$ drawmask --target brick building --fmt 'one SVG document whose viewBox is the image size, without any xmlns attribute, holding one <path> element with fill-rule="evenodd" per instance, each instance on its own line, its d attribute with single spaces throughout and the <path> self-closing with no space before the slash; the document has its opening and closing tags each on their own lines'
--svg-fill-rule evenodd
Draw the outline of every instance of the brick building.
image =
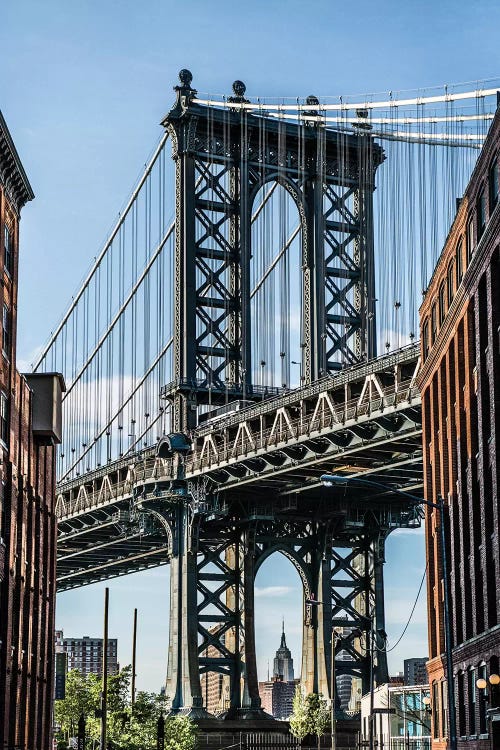
<svg viewBox="0 0 500 750">
<path fill-rule="evenodd" d="M 208 669 L 210 659 L 219 659 L 221 655 L 220 649 L 211 642 L 202 654 L 202 663 L 206 670 L 201 673 L 201 683 L 204 700 L 204 706 L 210 715 L 216 716 L 221 714 L 229 708 L 230 701 L 229 690 L 229 681 L 226 675 L 219 672 L 213 672 Z M 208 628 L 209 635 L 216 635 L 222 626 L 215 625 Z M 222 636 L 222 643 L 225 643 L 225 633 Z"/>
<path fill-rule="evenodd" d="M 499 196 L 500 114 L 497 110 L 471 179 L 458 208 L 457 213 L 420 310 L 423 365 L 420 380 L 422 396 L 425 497 L 433 502 L 441 495 L 446 501 L 449 513 L 448 556 L 450 563 L 451 621 L 458 748 L 476 750 L 500 746 L 500 715 L 494 710 L 499 698 L 493 687 L 489 692 L 489 704 L 485 700 L 485 691 L 477 689 L 477 679 L 498 673 L 500 646 L 500 575 L 498 490 L 500 461 L 500 200 Z M 429 676 L 433 723 L 433 750 L 446 747 L 447 723 L 447 684 L 445 678 L 442 571 L 439 544 L 439 514 L 433 509 L 426 508 L 426 548 L 428 563 Z"/>
<path fill-rule="evenodd" d="M 299 680 L 289 681 L 284 681 L 277 676 L 272 680 L 264 682 L 259 682 L 259 695 L 261 699 L 261 706 L 264 711 L 275 718 L 285 720 L 289 718 L 293 711 L 293 701 Z"/>
<path fill-rule="evenodd" d="M 6 750 L 47 750 L 51 742 L 54 648 L 54 616 L 56 585 L 56 520 L 54 512 L 54 489 L 55 481 L 54 444 L 60 440 L 61 399 L 62 379 L 54 374 L 21 376 L 16 369 L 16 324 L 20 211 L 26 202 L 32 200 L 34 196 L 4 119 L 0 112 L 0 302 L 2 310 L 0 321 L 0 506 L 0 749 Z"/>
<path fill-rule="evenodd" d="M 103 639 L 85 636 L 81 638 L 66 638 L 62 637 L 62 651 L 67 654 L 67 666 L 68 670 L 78 669 L 83 675 L 94 674 L 102 677 L 103 665 Z M 119 671 L 119 666 L 117 654 L 117 639 L 110 639 L 108 641 L 108 675 L 116 675 Z M 56 633 L 62 633 L 62 631 L 56 631 Z"/>
</svg>

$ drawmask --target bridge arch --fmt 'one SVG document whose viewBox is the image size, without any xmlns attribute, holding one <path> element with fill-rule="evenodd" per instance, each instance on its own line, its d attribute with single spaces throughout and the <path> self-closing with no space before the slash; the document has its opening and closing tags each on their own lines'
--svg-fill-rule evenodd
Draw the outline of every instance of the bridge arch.
<svg viewBox="0 0 500 750">
<path fill-rule="evenodd" d="M 265 681 L 267 672 L 271 681 L 276 671 L 274 660 L 277 649 L 283 645 L 283 628 L 286 635 L 285 645 L 290 649 L 293 662 L 293 679 L 301 679 L 304 644 L 303 600 L 304 594 L 303 582 L 297 562 L 291 559 L 284 550 L 273 546 L 260 557 L 255 577 L 254 591 L 255 599 L 254 608 L 256 659 L 259 682 Z M 269 707 L 265 703 L 265 691 L 261 695 L 264 710 L 269 712 Z M 290 679 L 290 675 L 284 673 L 284 680 Z"/>
<path fill-rule="evenodd" d="M 278 542 L 277 544 L 268 547 L 260 553 L 256 559 L 255 566 L 255 577 L 256 577 L 263 563 L 270 557 L 277 552 L 281 554 L 290 561 L 298 573 L 302 583 L 305 598 L 310 598 L 312 591 L 310 576 L 309 572 L 305 567 L 298 554 L 292 549 L 283 544 Z"/>
</svg>

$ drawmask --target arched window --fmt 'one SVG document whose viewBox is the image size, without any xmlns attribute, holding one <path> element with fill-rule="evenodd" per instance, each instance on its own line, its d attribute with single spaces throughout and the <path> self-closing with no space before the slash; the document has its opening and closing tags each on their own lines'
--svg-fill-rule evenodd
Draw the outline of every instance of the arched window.
<svg viewBox="0 0 500 750">
<path fill-rule="evenodd" d="M 447 276 L 447 294 L 448 310 L 452 303 L 453 298 L 454 294 L 454 262 L 455 261 L 451 260 L 448 267 Z"/>
<path fill-rule="evenodd" d="M 477 199 L 476 211 L 477 225 L 477 237 L 478 242 L 484 232 L 486 225 L 487 220 L 486 205 L 486 194 L 484 188 L 479 195 Z"/>
<path fill-rule="evenodd" d="M 459 736 L 466 736 L 466 714 L 465 691 L 465 676 L 463 670 L 458 673 L 457 687 L 458 685 L 458 732 Z"/>
<path fill-rule="evenodd" d="M 468 672 L 468 697 L 469 719 L 468 734 L 472 735 L 476 734 L 476 671 L 472 666 Z"/>
<path fill-rule="evenodd" d="M 498 156 L 496 156 L 493 161 L 490 167 L 489 172 L 489 210 L 490 216 L 493 211 L 495 206 L 498 201 L 499 195 L 499 167 Z"/>
<path fill-rule="evenodd" d="M 463 243 L 461 239 L 457 245 L 456 254 L 456 283 L 457 289 L 460 284 L 462 280 L 463 276 Z"/>
<path fill-rule="evenodd" d="M 429 353 L 429 322 L 428 317 L 423 324 L 422 331 L 422 345 L 423 359 L 425 360 Z"/>
<path fill-rule="evenodd" d="M 431 314 L 431 347 L 434 343 L 437 335 L 437 307 L 435 302 L 432 307 Z"/>
<path fill-rule="evenodd" d="M 443 322 L 445 315 L 446 310 L 445 303 L 445 282 L 443 281 L 440 286 L 439 291 L 438 301 L 439 305 L 439 326 L 441 326 Z"/>
<path fill-rule="evenodd" d="M 466 243 L 467 247 L 467 265 L 471 259 L 474 252 L 474 222 L 471 218 L 467 227 Z"/>
</svg>

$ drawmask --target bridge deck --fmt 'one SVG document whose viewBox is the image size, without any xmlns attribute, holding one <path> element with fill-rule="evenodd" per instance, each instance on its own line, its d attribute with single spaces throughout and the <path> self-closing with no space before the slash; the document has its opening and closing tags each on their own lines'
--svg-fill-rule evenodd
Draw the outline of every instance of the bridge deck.
<svg viewBox="0 0 500 750">
<path fill-rule="evenodd" d="M 374 479 L 418 491 L 422 484 L 421 441 L 421 403 L 416 381 L 419 365 L 419 347 L 415 345 L 364 364 L 202 425 L 192 434 L 193 450 L 186 460 L 186 475 L 200 511 L 222 513 L 236 497 L 252 503 L 255 517 L 284 509 L 291 514 L 308 505 L 323 502 L 319 476 L 325 472 L 368 474 Z M 171 460 L 157 458 L 153 448 L 124 458 L 98 470 L 60 485 L 57 503 L 59 521 L 58 586 L 61 590 L 163 564 L 168 562 L 168 544 L 160 526 L 136 508 L 133 495 L 163 492 L 173 477 Z M 204 506 L 206 491 L 211 493 L 211 507 Z"/>
</svg>

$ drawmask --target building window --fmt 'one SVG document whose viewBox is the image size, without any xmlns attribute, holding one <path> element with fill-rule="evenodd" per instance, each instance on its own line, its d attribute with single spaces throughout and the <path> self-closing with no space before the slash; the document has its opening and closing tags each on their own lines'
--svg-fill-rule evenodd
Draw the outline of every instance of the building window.
<svg viewBox="0 0 500 750">
<path fill-rule="evenodd" d="M 448 310 L 452 303 L 454 292 L 454 264 L 453 259 L 448 266 L 447 279 L 447 296 Z"/>
<path fill-rule="evenodd" d="M 458 732 L 459 736 L 466 736 L 466 723 L 465 700 L 464 671 L 463 673 L 462 671 L 458 673 Z"/>
<path fill-rule="evenodd" d="M 422 335 L 423 355 L 424 360 L 426 359 L 429 353 L 429 322 L 427 318 L 423 325 L 422 331 Z"/>
<path fill-rule="evenodd" d="M 495 206 L 498 201 L 499 193 L 499 165 L 497 159 L 495 159 L 492 164 L 489 171 L 489 182 L 490 216 L 493 211 Z"/>
<path fill-rule="evenodd" d="M 444 280 L 439 289 L 439 325 L 441 326 L 444 320 L 446 310 L 445 305 L 445 285 Z"/>
<path fill-rule="evenodd" d="M 447 711 L 448 707 L 447 692 L 447 684 L 446 680 L 442 680 L 440 684 L 441 684 L 441 713 L 442 733 L 443 737 L 448 736 L 448 720 Z"/>
<path fill-rule="evenodd" d="M 468 735 L 476 735 L 476 684 L 475 669 L 471 668 L 468 673 L 468 690 L 469 722 Z"/>
<path fill-rule="evenodd" d="M 4 269 L 12 276 L 13 256 L 12 237 L 9 229 L 5 224 L 4 229 Z"/>
<path fill-rule="evenodd" d="M 486 197 L 484 189 L 479 196 L 477 200 L 477 210 L 476 214 L 477 220 L 477 236 L 479 240 L 483 233 L 486 226 Z"/>
<path fill-rule="evenodd" d="M 8 418 L 8 403 L 7 396 L 2 392 L 0 395 L 0 438 L 5 445 L 9 444 L 8 443 L 8 435 L 9 431 Z"/>
<path fill-rule="evenodd" d="M 471 220 L 467 228 L 467 258 L 468 264 L 472 257 L 474 250 L 474 224 Z"/>
<path fill-rule="evenodd" d="M 463 250 L 462 240 L 458 244 L 456 252 L 456 285 L 458 289 L 463 277 L 463 258 L 462 254 Z"/>
<path fill-rule="evenodd" d="M 431 346 L 433 345 L 437 336 L 437 312 L 436 303 L 434 303 L 432 307 L 431 314 Z"/>
<path fill-rule="evenodd" d="M 486 690 L 478 690 L 479 708 L 479 733 L 483 735 L 487 733 L 487 711 L 488 707 Z M 482 664 L 478 669 L 478 679 L 482 679 L 488 682 L 486 665 Z"/>
<path fill-rule="evenodd" d="M 439 731 L 439 719 L 440 715 L 439 706 L 439 697 L 438 682 L 436 681 L 432 683 L 432 706 L 433 736 L 436 740 L 440 736 Z"/>
<path fill-rule="evenodd" d="M 11 341 L 11 317 L 10 312 L 8 307 L 5 303 L 3 306 L 2 329 L 2 348 L 4 353 L 8 356 L 10 355 Z"/>
</svg>

